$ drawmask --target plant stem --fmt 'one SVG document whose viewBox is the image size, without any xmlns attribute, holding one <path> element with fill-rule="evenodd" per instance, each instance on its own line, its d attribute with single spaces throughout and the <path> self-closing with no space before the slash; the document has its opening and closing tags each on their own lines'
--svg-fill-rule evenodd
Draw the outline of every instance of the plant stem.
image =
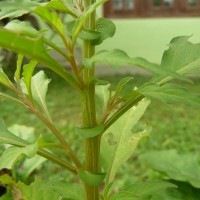
<svg viewBox="0 0 200 200">
<path fill-rule="evenodd" d="M 96 117 L 95 96 L 95 82 L 91 81 L 94 77 L 94 67 L 93 65 L 93 69 L 89 69 L 85 68 L 83 71 L 83 78 L 86 86 L 84 94 L 82 98 L 83 98 L 83 105 L 82 103 L 83 111 L 83 125 L 86 127 L 95 127 L 96 125 Z M 89 138 L 85 139 L 84 143 L 85 145 L 85 170 L 88 171 L 92 172 L 97 173 L 100 171 L 100 136 L 95 136 L 97 137 Z M 99 200 L 99 186 L 92 186 L 85 184 L 85 188 L 87 200 Z M 85 40 L 83 46 L 83 48 L 84 58 L 88 58 L 94 55 L 95 53 L 95 47 L 91 45 L 90 41 Z M 89 16 L 89 17 L 84 26 L 86 28 L 93 30 L 95 29 L 95 12 Z M 85 0 L 84 3 L 84 7 L 86 8 L 92 4 L 95 3 L 95 0 Z"/>
</svg>

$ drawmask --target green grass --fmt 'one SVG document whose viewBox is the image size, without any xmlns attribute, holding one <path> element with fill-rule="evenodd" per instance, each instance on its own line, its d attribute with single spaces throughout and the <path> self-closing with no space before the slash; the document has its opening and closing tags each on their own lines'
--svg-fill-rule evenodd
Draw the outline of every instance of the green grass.
<svg viewBox="0 0 200 200">
<path fill-rule="evenodd" d="M 156 101 L 153 101 L 142 119 L 142 121 L 152 126 L 152 132 L 150 138 L 142 141 L 134 155 L 125 166 L 120 169 L 122 175 L 128 178 L 134 174 L 136 179 L 143 179 L 146 175 L 146 168 L 138 163 L 136 162 L 140 154 L 152 150 L 170 149 L 172 148 L 176 149 L 180 152 L 187 152 L 191 151 L 196 153 L 200 151 L 200 126 L 199 121 L 200 117 L 200 113 L 196 108 L 181 104 L 168 106 Z M 77 152 L 84 153 L 79 150 L 81 142 L 77 136 L 73 134 L 73 125 L 75 121 L 77 125 L 81 124 L 81 113 L 80 98 L 78 94 L 62 80 L 48 73 L 48 77 L 52 79 L 49 88 L 47 98 L 48 106 L 54 122 L 63 135 L 64 135 L 69 139 L 71 144 L 75 142 L 72 146 Z M 36 117 L 24 108 L 11 102 L 6 101 L 2 99 L 0 102 L 0 115 L 5 121 L 8 127 L 14 124 L 22 124 L 34 127 L 36 132 L 48 135 L 48 140 L 54 140 L 55 138 L 51 134 Z M 56 177 L 64 176 L 65 172 L 58 167 L 47 162 L 39 173 L 43 176 L 48 177 L 50 173 L 52 179 Z M 150 78 L 146 77 L 136 77 L 127 86 L 124 91 L 125 93 L 133 89 L 133 87 L 140 85 Z M 123 76 L 118 75 L 116 76 L 108 76 L 100 77 L 100 79 L 108 80 L 113 84 L 113 88 L 122 77 Z M 199 91 L 200 79 L 194 79 L 194 84 L 187 85 L 188 88 L 193 91 Z M 125 176 L 124 171 L 126 171 Z"/>
</svg>

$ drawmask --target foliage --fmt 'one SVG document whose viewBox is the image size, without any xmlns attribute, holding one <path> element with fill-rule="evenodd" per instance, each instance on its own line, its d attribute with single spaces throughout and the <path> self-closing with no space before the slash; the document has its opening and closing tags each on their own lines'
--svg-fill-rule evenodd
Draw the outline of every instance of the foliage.
<svg viewBox="0 0 200 200">
<path fill-rule="evenodd" d="M 158 194 L 163 199 L 167 191 L 175 187 L 172 183 L 161 181 L 138 183 L 123 188 L 118 191 L 114 190 L 112 185 L 116 179 L 116 174 L 125 161 L 130 158 L 141 139 L 149 135 L 151 128 L 147 125 L 138 130 L 136 126 L 150 103 L 150 99 L 156 98 L 168 104 L 181 102 L 199 107 L 200 103 L 200 96 L 184 88 L 180 85 L 171 83 L 175 78 L 180 81 L 191 82 L 185 75 L 199 73 L 200 56 L 198 52 L 200 44 L 192 44 L 187 36 L 175 37 L 170 43 L 169 49 L 164 52 L 161 64 L 157 65 L 139 57 L 131 58 L 123 51 L 116 49 L 110 52 L 104 51 L 95 53 L 95 47 L 114 35 L 115 27 L 111 21 L 103 18 L 96 19 L 95 9 L 106 1 L 102 0 L 88 2 L 76 1 L 72 2 L 67 0 L 55 0 L 45 3 L 40 3 L 33 1 L 4 1 L 0 3 L 1 10 L 0 15 L 2 19 L 6 17 L 17 17 L 28 13 L 32 13 L 41 19 L 44 23 L 48 24 L 63 43 L 64 49 L 48 38 L 45 30 L 37 31 L 27 23 L 14 20 L 0 30 L 0 47 L 19 53 L 17 65 L 13 83 L 8 77 L 4 71 L 0 69 L 0 83 L 11 91 L 7 93 L 2 90 L 0 97 L 12 101 L 25 107 L 39 119 L 53 135 L 55 139 L 50 142 L 44 133 L 36 134 L 33 140 L 9 131 L 1 119 L 0 124 L 0 143 L 12 145 L 6 147 L 0 159 L 0 169 L 6 168 L 14 170 L 19 163 L 25 166 L 25 178 L 36 168 L 47 159 L 72 173 L 75 178 L 75 182 L 71 183 L 61 180 L 49 183 L 36 177 L 29 186 L 16 178 L 14 179 L 8 175 L 0 176 L 1 184 L 7 187 L 8 191 L 6 195 L 12 195 L 14 199 L 58 199 L 62 198 L 95 200 L 99 200 L 101 195 L 103 199 L 144 199 L 156 199 Z M 46 95 L 50 81 L 42 71 L 34 73 L 36 65 L 41 65 L 49 69 L 74 88 L 80 96 L 82 109 L 82 123 L 75 122 L 73 134 L 78 136 L 84 145 L 84 152 L 80 145 L 78 149 L 83 152 L 80 156 L 70 144 L 80 142 L 75 138 L 69 142 L 69 136 L 63 135 L 57 127 L 57 123 L 52 119 L 46 103 Z M 153 78 L 138 88 L 134 88 L 129 92 L 123 92 L 126 85 L 133 77 L 126 77 L 119 81 L 114 91 L 110 83 L 96 79 L 94 75 L 96 63 L 102 63 L 114 68 L 128 64 L 141 67 L 153 73 Z M 162 167 L 166 160 L 162 160 L 161 166 L 156 165 L 158 170 L 164 171 L 178 181 L 187 181 L 197 188 L 198 182 L 191 177 L 183 175 Z M 82 66 L 78 66 L 74 53 L 80 39 L 82 40 L 83 55 Z M 70 67 L 71 71 L 65 68 L 56 59 L 51 56 L 50 52 L 58 52 Z M 58 11 L 74 20 L 71 23 L 71 29 L 65 26 L 65 18 L 59 16 Z M 170 157 L 175 164 L 179 157 L 173 151 Z M 188 160 L 198 168 L 196 159 L 185 156 Z M 44 158 L 31 167 L 29 166 L 39 156 Z M 184 168 L 184 161 L 179 162 L 183 172 L 188 172 L 189 168 Z M 24 57 L 31 59 L 27 64 L 23 63 Z M 100 195 L 100 186 L 102 184 L 104 191 Z M 100 109 L 96 106 L 100 102 Z M 33 159 L 28 161 L 27 157 Z"/>
</svg>

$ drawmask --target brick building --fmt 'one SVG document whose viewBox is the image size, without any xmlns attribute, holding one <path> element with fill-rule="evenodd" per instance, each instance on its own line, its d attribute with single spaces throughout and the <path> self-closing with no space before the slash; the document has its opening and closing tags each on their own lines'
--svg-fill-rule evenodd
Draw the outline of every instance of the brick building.
<svg viewBox="0 0 200 200">
<path fill-rule="evenodd" d="M 114 18 L 118 18 L 145 17 L 169 17 L 200 16 L 200 0 L 109 0 L 104 6 L 104 16 L 107 17 Z"/>
</svg>

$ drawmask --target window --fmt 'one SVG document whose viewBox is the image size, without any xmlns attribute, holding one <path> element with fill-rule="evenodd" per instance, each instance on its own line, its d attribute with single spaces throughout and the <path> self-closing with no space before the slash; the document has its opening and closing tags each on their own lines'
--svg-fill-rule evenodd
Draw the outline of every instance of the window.
<svg viewBox="0 0 200 200">
<path fill-rule="evenodd" d="M 109 0 L 104 6 L 104 16 L 109 18 L 125 18 L 144 17 L 171 17 L 200 16 L 200 0 Z"/>
</svg>

